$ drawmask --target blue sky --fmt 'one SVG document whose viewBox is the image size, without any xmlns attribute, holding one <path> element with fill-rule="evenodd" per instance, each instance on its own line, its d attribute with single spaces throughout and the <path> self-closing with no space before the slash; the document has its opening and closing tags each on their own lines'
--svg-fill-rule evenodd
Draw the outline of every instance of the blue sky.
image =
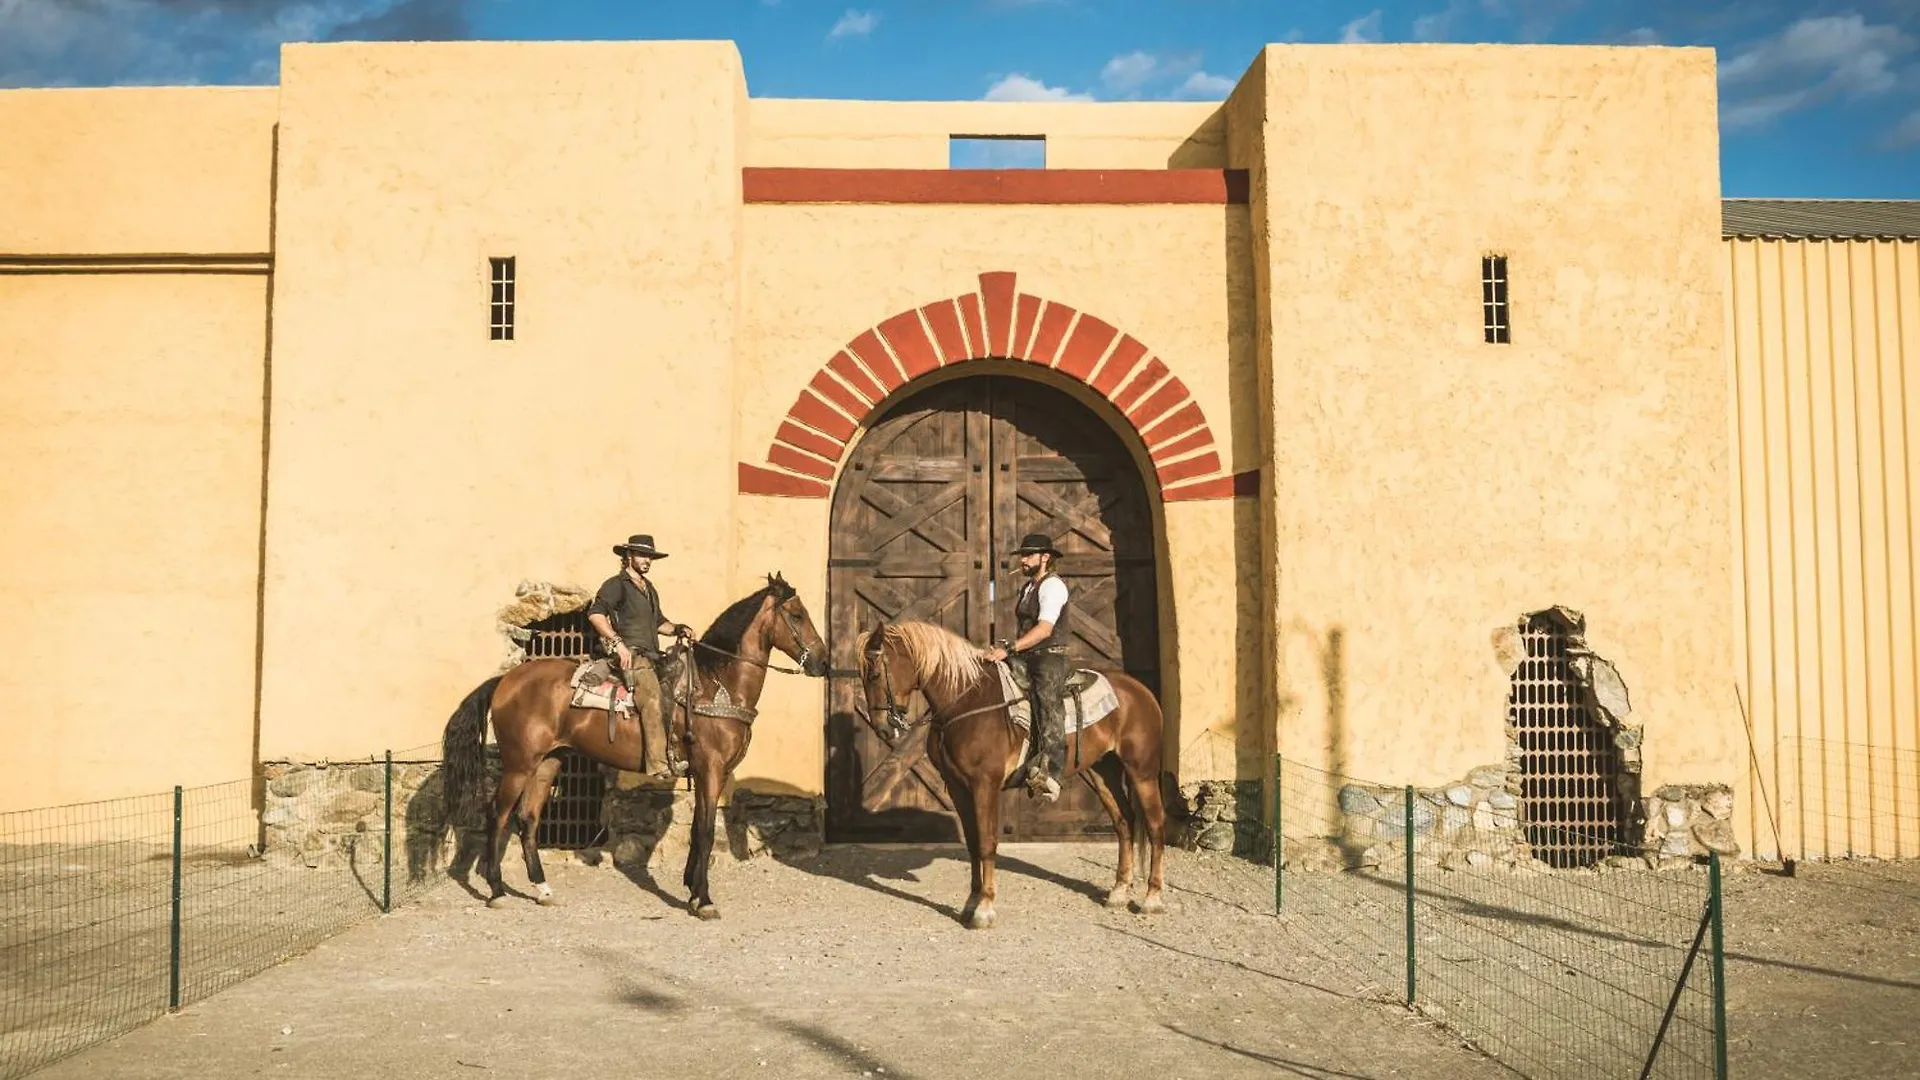
<svg viewBox="0 0 1920 1080">
<path fill-rule="evenodd" d="M 278 45 L 286 40 L 722 38 L 738 41 L 753 95 L 914 99 L 1200 99 L 1221 97 L 1264 42 L 1421 41 L 1708 45 L 1719 50 L 1724 194 L 1731 196 L 1920 198 L 1920 0 L 1149 0 L 756 0 L 0 0 L 0 86 L 274 82 Z"/>
</svg>

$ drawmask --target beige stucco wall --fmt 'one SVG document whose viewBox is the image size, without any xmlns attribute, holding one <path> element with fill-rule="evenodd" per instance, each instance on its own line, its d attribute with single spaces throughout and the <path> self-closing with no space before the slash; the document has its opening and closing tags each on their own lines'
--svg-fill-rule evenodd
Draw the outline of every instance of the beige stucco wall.
<svg viewBox="0 0 1920 1080">
<path fill-rule="evenodd" d="M 0 696 L 13 781 L 0 791 L 0 811 L 87 801 L 246 778 L 251 773 L 266 322 L 268 204 L 276 91 L 193 89 L 15 90 L 0 92 L 0 206 L 0 417 L 0 603 L 11 616 L 0 624 Z M 204 256 L 227 257 L 219 267 L 193 265 Z"/>
<path fill-rule="evenodd" d="M 898 312 L 978 289 L 982 271 L 1014 270 L 1018 290 L 1101 317 L 1148 346 L 1187 385 L 1204 412 L 1228 469 L 1256 468 L 1259 438 L 1243 406 L 1253 392 L 1252 340 L 1244 331 L 1250 291 L 1240 267 L 1247 267 L 1245 206 L 1078 207 L 782 206 L 748 206 L 738 387 L 740 460 L 759 463 L 795 395 L 846 342 Z M 1249 502 L 1222 500 L 1168 504 L 1163 511 L 1167 554 L 1160 569 L 1165 693 L 1183 780 L 1233 775 L 1236 720 L 1252 710 L 1243 625 L 1255 617 L 1240 590 L 1242 571 L 1255 571 L 1244 535 L 1256 526 Z M 735 503 L 742 575 L 781 568 L 801 589 L 824 626 L 830 500 L 742 495 Z M 788 678 L 772 680 L 741 777 L 818 791 L 824 775 L 823 687 Z M 1015 378 L 1023 364 L 1004 367 Z"/>
<path fill-rule="evenodd" d="M 1496 662 L 1489 635 L 1526 612 L 1561 603 L 1586 613 L 1592 645 L 1619 666 L 1644 729 L 1648 783 L 1721 781 L 1744 791 L 1744 742 L 1733 690 L 1728 504 L 1729 466 L 1713 53 L 1703 49 L 1273 46 L 1265 53 L 1269 87 L 1264 194 L 1270 224 L 1275 568 L 1281 637 L 1275 649 L 1282 749 L 1372 780 L 1432 784 L 1502 760 L 1507 672 Z M 1479 270 L 1486 251 L 1510 256 L 1513 345 L 1482 344 Z M 1328 673 L 1324 645 L 1339 632 L 1344 663 Z"/>
<path fill-rule="evenodd" d="M 746 97 L 738 55 L 731 43 L 302 44 L 283 51 L 275 322 L 261 747 L 263 757 L 339 757 L 437 741 L 451 708 L 505 657 L 491 617 L 524 578 L 595 586 L 616 567 L 608 546 L 634 531 L 653 531 L 673 553 L 660 574 L 668 614 L 695 623 L 729 602 L 734 472 L 731 432 L 739 201 L 737 121 Z M 498 254 L 518 258 L 519 333 L 512 343 L 488 340 L 488 258 Z"/>
<path fill-rule="evenodd" d="M 268 248 L 272 141 L 278 94 L 274 88 L 191 88 L 29 89 L 0 91 L 0 132 L 5 134 L 0 160 L 0 254 L 263 254 Z"/>
<path fill-rule="evenodd" d="M 0 405 L 0 506 L 5 508 L 0 540 L 0 643 L 9 661 L 0 670 L 10 781 L 0 792 L 0 811 L 88 801 L 247 778 L 251 774 L 266 288 L 264 275 L 0 275 Z"/>
<path fill-rule="evenodd" d="M 1218 103 L 1156 102 L 1111 103 L 891 102 L 756 98 L 750 102 L 745 165 L 760 167 L 947 169 L 951 136 L 1043 136 L 1047 168 L 1216 168 L 1224 166 L 1225 123 Z"/>
</svg>

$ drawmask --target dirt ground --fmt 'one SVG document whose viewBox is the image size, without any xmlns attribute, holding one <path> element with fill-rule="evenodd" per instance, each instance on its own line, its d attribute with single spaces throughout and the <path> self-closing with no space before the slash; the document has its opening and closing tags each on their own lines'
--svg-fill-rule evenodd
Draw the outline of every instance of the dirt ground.
<svg viewBox="0 0 1920 1080">
<path fill-rule="evenodd" d="M 1003 849 L 998 928 L 969 933 L 954 921 L 968 878 L 957 849 L 836 848 L 797 863 L 715 861 L 715 893 L 725 917 L 700 923 L 642 878 L 549 855 L 549 873 L 563 907 L 487 909 L 456 885 L 355 927 L 256 977 L 34 1075 L 45 1078 L 318 1076 L 517 1077 L 633 1075 L 939 1077 L 1066 1075 L 1496 1078 L 1516 1075 L 1390 999 L 1401 990 L 1379 964 L 1356 963 L 1339 930 L 1304 917 L 1273 918 L 1271 869 L 1237 859 L 1169 852 L 1170 914 L 1150 917 L 1100 907 L 1114 853 L 1103 845 L 1017 845 Z M 1802 866 L 1793 880 L 1748 870 L 1728 875 L 1727 936 L 1732 1075 L 1739 1077 L 1920 1076 L 1914 1025 L 1920 1001 L 1920 865 Z"/>
</svg>

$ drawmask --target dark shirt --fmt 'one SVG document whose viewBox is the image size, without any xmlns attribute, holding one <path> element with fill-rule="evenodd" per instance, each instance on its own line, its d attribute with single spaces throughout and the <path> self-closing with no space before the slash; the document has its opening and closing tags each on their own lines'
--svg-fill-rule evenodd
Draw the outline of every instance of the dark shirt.
<svg viewBox="0 0 1920 1080">
<path fill-rule="evenodd" d="M 617 634 L 636 653 L 651 658 L 659 658 L 658 629 L 663 617 L 657 592 L 649 580 L 642 589 L 625 570 L 604 582 L 586 611 L 590 614 L 608 615 Z"/>
</svg>

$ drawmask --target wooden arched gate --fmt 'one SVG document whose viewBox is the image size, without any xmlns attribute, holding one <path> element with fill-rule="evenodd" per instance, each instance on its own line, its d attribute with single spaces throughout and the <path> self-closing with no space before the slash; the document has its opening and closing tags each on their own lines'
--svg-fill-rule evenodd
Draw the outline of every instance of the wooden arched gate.
<svg viewBox="0 0 1920 1080">
<path fill-rule="evenodd" d="M 1072 657 L 1076 665 L 1125 669 L 1158 693 L 1158 627 L 1151 503 L 1135 461 L 1107 422 L 1066 393 L 1031 380 L 991 375 L 962 377 L 913 394 L 878 419 L 851 457 L 834 491 L 827 627 L 836 673 L 829 691 L 826 834 L 831 841 L 947 841 L 961 837 L 944 784 L 926 754 L 924 726 L 892 749 L 853 710 L 859 694 L 854 641 L 882 618 L 931 620 L 978 643 L 1014 636 L 1013 599 L 1021 579 L 1008 552 L 1026 532 L 1048 532 L 1066 554 L 1060 566 L 1074 596 Z M 1004 840 L 1069 839 L 1111 836 L 1111 827 L 1091 792 L 1076 779 L 1050 807 L 1013 791 L 1003 797 Z"/>
</svg>

